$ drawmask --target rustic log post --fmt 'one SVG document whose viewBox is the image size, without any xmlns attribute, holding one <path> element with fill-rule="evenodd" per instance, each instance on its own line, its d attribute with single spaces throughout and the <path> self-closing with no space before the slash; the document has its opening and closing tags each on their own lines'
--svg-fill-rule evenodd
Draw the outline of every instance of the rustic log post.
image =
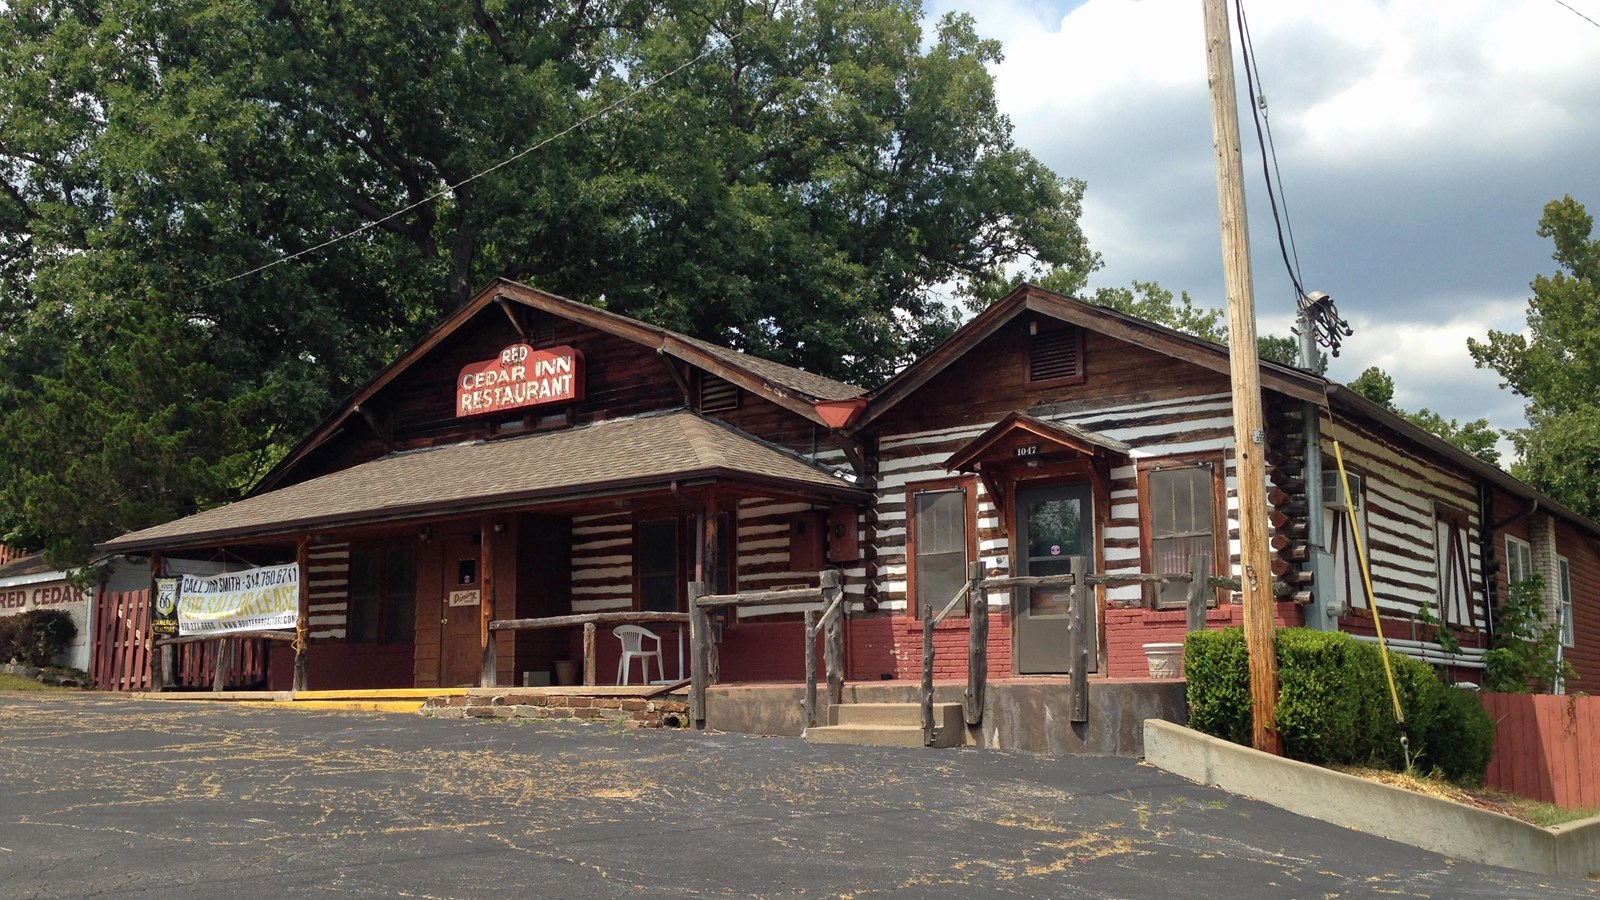
<svg viewBox="0 0 1600 900">
<path fill-rule="evenodd" d="M 213 671 L 212 692 L 221 692 L 225 690 L 226 684 L 226 672 L 229 653 L 229 642 L 227 638 L 217 640 L 213 661 Z"/>
<path fill-rule="evenodd" d="M 497 536 L 494 521 L 485 519 L 480 528 L 480 634 L 481 660 L 480 687 L 495 687 L 497 682 L 496 637 L 489 627 L 495 611 L 496 582 L 495 573 Z M 591 670 L 586 663 L 586 673 Z"/>
<path fill-rule="evenodd" d="M 706 688 L 708 680 L 711 635 L 708 618 L 704 610 L 698 604 L 698 600 L 707 594 L 706 582 L 691 582 L 688 589 L 688 601 L 691 636 L 691 662 L 690 717 L 695 728 L 702 729 L 706 727 Z"/>
<path fill-rule="evenodd" d="M 158 667 L 152 674 L 152 692 L 161 692 L 172 683 L 173 659 L 173 649 L 169 646 L 161 646 Z M 165 560 L 160 552 L 152 552 L 150 556 L 151 579 L 150 588 L 153 608 L 160 591 L 158 581 L 162 576 Z M 104 583 L 100 593 L 104 593 Z"/>
<path fill-rule="evenodd" d="M 1191 579 L 1187 596 L 1187 631 L 1192 632 L 1205 630 L 1205 619 L 1208 595 L 1215 592 L 1209 586 L 1209 567 L 1205 557 L 1197 554 L 1189 558 L 1189 574 Z"/>
<path fill-rule="evenodd" d="M 984 567 L 982 562 L 974 562 L 969 565 L 969 594 L 971 606 L 969 625 L 969 678 L 964 700 L 964 718 L 969 727 L 981 723 L 985 701 L 987 670 L 988 605 L 984 582 Z"/>
<path fill-rule="evenodd" d="M 839 571 L 827 570 L 820 573 L 821 599 L 824 611 L 833 610 L 825 622 L 818 623 L 825 629 L 825 662 L 829 704 L 835 707 L 843 702 L 844 668 L 844 603 L 842 599 L 843 590 Z"/>
<path fill-rule="evenodd" d="M 593 621 L 584 623 L 583 630 L 583 650 L 584 686 L 593 686 L 597 685 L 596 666 L 596 625 Z"/>
<path fill-rule="evenodd" d="M 1075 556 L 1070 558 L 1069 567 L 1075 578 L 1070 591 L 1069 620 L 1069 656 L 1071 701 L 1070 722 L 1086 722 L 1088 718 L 1088 653 L 1094 645 L 1093 636 L 1089 634 L 1089 608 L 1090 598 L 1086 557 Z"/>
<path fill-rule="evenodd" d="M 297 542 L 296 552 L 299 584 L 298 593 L 298 609 L 295 641 L 293 645 L 295 652 L 292 691 L 299 692 L 308 690 L 308 653 L 310 600 L 309 595 L 309 535 L 301 535 Z"/>
<path fill-rule="evenodd" d="M 924 610 L 922 652 L 922 665 L 920 690 L 921 722 L 924 746 L 932 746 L 934 741 L 933 696 L 934 646 L 934 610 Z"/>
<path fill-rule="evenodd" d="M 804 729 L 818 724 L 815 715 L 817 696 L 816 655 L 817 619 L 818 611 L 807 608 L 803 613 L 805 641 L 806 686 L 803 701 L 803 711 Z"/>
</svg>

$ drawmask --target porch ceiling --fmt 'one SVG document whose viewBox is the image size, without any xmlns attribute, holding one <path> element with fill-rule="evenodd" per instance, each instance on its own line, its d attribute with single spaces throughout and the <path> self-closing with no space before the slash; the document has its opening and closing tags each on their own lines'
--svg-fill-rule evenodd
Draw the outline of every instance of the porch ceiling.
<svg viewBox="0 0 1600 900">
<path fill-rule="evenodd" d="M 328 529 L 566 502 L 584 498 L 656 491 L 687 482 L 717 482 L 839 502 L 865 502 L 870 495 L 819 467 L 714 420 L 681 410 L 549 432 L 398 453 L 114 539 L 97 548 L 106 554 L 189 547 Z"/>
</svg>

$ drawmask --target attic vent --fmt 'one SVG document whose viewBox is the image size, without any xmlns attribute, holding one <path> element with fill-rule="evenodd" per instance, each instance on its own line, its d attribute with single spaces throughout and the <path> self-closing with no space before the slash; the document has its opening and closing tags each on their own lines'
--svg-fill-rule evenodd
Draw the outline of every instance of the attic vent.
<svg viewBox="0 0 1600 900">
<path fill-rule="evenodd" d="M 547 312 L 541 310 L 534 313 L 533 320 L 529 329 L 529 337 L 533 345 L 537 347 L 547 347 L 555 344 L 555 317 Z"/>
<path fill-rule="evenodd" d="M 727 381 L 707 374 L 702 376 L 700 383 L 699 410 L 703 412 L 717 412 L 737 409 L 739 405 L 739 387 Z"/>
<path fill-rule="evenodd" d="M 1077 328 L 1071 326 L 1046 330 L 1035 325 L 1035 332 L 1030 335 L 1028 380 L 1030 384 L 1082 382 L 1084 378 L 1082 332 Z"/>
</svg>

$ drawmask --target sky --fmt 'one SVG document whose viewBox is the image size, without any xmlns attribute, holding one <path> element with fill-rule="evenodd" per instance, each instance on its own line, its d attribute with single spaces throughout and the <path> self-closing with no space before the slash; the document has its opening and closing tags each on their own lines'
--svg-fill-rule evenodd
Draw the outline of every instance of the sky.
<svg viewBox="0 0 1600 900">
<path fill-rule="evenodd" d="M 1499 387 L 1496 372 L 1474 368 L 1465 340 L 1494 330 L 1523 332 L 1531 279 L 1557 271 L 1551 243 L 1535 233 L 1545 203 L 1568 194 L 1600 215 L 1600 24 L 1600 0 L 1469 0 L 1246 0 L 1245 7 L 1305 290 L 1329 293 L 1355 330 L 1328 375 L 1345 382 L 1375 364 L 1395 377 L 1397 405 L 1465 420 L 1486 417 L 1497 429 L 1523 426 L 1522 399 Z M 1057 172 L 1087 182 L 1082 224 L 1091 245 L 1105 260 L 1089 287 L 1153 280 L 1208 307 L 1225 307 L 1201 0 L 925 0 L 930 23 L 949 10 L 972 14 L 980 35 L 1001 40 L 1006 58 L 993 68 L 999 106 L 1014 124 L 1016 141 Z M 1295 295 L 1279 251 L 1248 106 L 1240 112 L 1258 332 L 1288 335 Z M 1237 32 L 1233 38 L 1239 94 L 1247 95 Z"/>
</svg>

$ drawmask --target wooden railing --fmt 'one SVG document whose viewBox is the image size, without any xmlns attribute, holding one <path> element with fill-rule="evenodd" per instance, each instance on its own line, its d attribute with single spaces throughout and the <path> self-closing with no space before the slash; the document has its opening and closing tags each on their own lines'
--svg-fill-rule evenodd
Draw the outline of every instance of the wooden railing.
<svg viewBox="0 0 1600 900">
<path fill-rule="evenodd" d="M 490 632 L 506 630 L 514 631 L 577 627 L 583 627 L 583 686 L 593 686 L 597 684 L 596 665 L 596 639 L 598 626 L 637 625 L 656 623 L 692 623 L 690 614 L 674 612 L 630 611 L 618 611 L 548 617 L 490 621 L 489 626 Z M 485 687 L 495 687 L 497 678 L 491 663 L 484 668 L 483 678 Z"/>
<path fill-rule="evenodd" d="M 256 640 L 295 643 L 298 638 L 296 632 L 262 631 L 234 632 L 218 635 L 192 635 L 157 637 L 152 642 L 153 648 L 160 651 L 159 669 L 152 681 L 152 691 L 161 692 L 175 685 L 175 650 L 178 646 L 215 642 L 212 651 L 212 692 L 220 692 L 226 690 L 229 667 L 235 663 L 234 652 L 243 652 L 243 640 Z M 296 644 L 294 691 L 305 690 L 304 644 Z"/>
<path fill-rule="evenodd" d="M 1086 557 L 1069 557 L 1069 574 L 1049 576 L 1011 576 L 984 578 L 982 563 L 971 563 L 968 583 L 935 615 L 924 620 L 921 696 L 921 723 L 925 745 L 932 746 L 936 738 L 933 714 L 934 629 L 964 597 L 972 596 L 969 637 L 968 684 L 963 696 L 963 714 L 968 727 L 981 724 L 985 699 L 987 675 L 988 591 L 1021 588 L 1069 588 L 1068 637 L 1070 706 L 1069 721 L 1082 723 L 1088 719 L 1087 679 L 1090 655 L 1097 647 L 1089 588 L 1096 585 L 1111 586 L 1151 583 L 1185 583 L 1190 586 L 1187 596 L 1187 628 L 1191 631 L 1204 629 L 1207 591 L 1231 582 L 1208 577 L 1208 561 L 1203 556 L 1190 556 L 1190 572 L 1167 574 L 1144 573 L 1095 575 L 1089 572 Z"/>
<path fill-rule="evenodd" d="M 705 692 L 710 680 L 713 642 L 709 611 L 717 607 L 748 608 L 810 604 L 815 608 L 805 610 L 807 677 L 804 714 L 807 728 L 814 724 L 816 693 L 815 639 L 818 629 L 826 629 L 825 662 L 830 704 L 842 703 L 844 675 L 843 590 L 839 573 L 831 569 L 819 573 L 819 587 L 718 595 L 708 594 L 704 582 L 694 582 L 689 585 L 691 646 L 690 717 L 696 728 L 704 728 L 706 715 Z"/>
</svg>

